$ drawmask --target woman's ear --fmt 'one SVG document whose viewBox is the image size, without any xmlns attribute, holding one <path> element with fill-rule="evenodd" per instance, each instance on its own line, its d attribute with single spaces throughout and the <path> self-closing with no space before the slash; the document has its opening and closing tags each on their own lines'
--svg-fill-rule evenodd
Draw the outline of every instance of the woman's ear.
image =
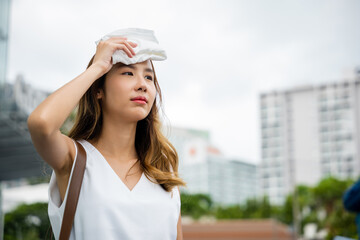
<svg viewBox="0 0 360 240">
<path fill-rule="evenodd" d="M 103 89 L 98 89 L 97 92 L 97 99 L 101 99 L 103 96 Z"/>
</svg>

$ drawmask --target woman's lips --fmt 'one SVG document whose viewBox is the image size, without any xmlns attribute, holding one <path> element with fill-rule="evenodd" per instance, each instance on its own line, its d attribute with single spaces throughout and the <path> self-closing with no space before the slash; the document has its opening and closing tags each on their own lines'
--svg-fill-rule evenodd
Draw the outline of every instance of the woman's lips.
<svg viewBox="0 0 360 240">
<path fill-rule="evenodd" d="M 142 104 L 146 104 L 146 102 L 142 100 L 133 100 L 131 101 L 136 102 Z"/>
</svg>

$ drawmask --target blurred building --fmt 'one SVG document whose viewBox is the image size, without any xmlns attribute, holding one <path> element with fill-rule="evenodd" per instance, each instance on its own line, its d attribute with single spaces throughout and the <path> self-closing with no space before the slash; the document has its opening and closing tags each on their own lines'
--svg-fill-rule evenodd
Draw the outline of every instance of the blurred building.
<svg viewBox="0 0 360 240">
<path fill-rule="evenodd" d="M 35 88 L 28 83 L 25 82 L 23 75 L 19 74 L 16 78 L 13 87 L 13 95 L 16 105 L 23 112 L 28 115 L 43 101 L 52 93 L 48 92 L 38 89 Z"/>
<path fill-rule="evenodd" d="M 2 102 L 0 114 L 0 181 L 15 181 L 20 184 L 22 184 L 22 178 L 41 176 L 44 176 L 45 172 L 50 170 L 49 166 L 43 161 L 33 145 L 28 129 L 27 122 L 29 113 L 42 101 L 50 94 L 39 90 L 35 89 L 28 84 L 26 84 L 22 76 L 18 75 L 14 84 L 5 82 L 4 87 L 4 95 L 0 95 Z"/>
<path fill-rule="evenodd" d="M 204 167 L 208 172 L 208 177 L 207 182 L 208 192 L 214 201 L 225 205 L 232 204 L 243 204 L 247 199 L 257 197 L 256 187 L 257 185 L 257 170 L 256 165 L 249 163 L 223 157 L 219 156 L 213 156 L 209 155 L 206 164 L 198 167 Z M 196 178 L 196 173 L 191 176 Z"/>
<path fill-rule="evenodd" d="M 287 194 L 293 189 L 293 184 L 301 184 L 314 185 L 323 178 L 330 175 L 341 178 L 357 178 L 360 174 L 360 144 L 359 140 L 360 122 L 360 71 L 356 70 L 352 77 L 340 81 L 314 86 L 304 86 L 282 91 L 276 91 L 260 94 L 261 140 L 261 152 L 262 157 L 260 169 L 260 182 L 263 195 L 268 195 L 272 203 L 279 204 L 283 203 Z"/>
<path fill-rule="evenodd" d="M 10 10 L 11 5 L 11 1 L 9 0 L 1 0 L 0 3 L 0 88 L 3 86 L 6 80 L 7 60 L 8 46 L 9 32 Z"/>
<path fill-rule="evenodd" d="M 170 132 L 165 130 L 165 134 L 176 149 L 178 153 L 180 162 L 179 167 L 179 172 L 180 176 L 187 184 L 187 188 L 181 187 L 180 189 L 184 192 L 193 194 L 198 193 L 209 194 L 213 201 L 221 205 L 238 204 L 244 203 L 249 198 L 256 197 L 257 193 L 256 189 L 257 183 L 257 167 L 253 164 L 226 157 L 216 148 L 210 144 L 210 135 L 208 131 L 189 129 L 184 128 L 172 127 Z"/>
</svg>

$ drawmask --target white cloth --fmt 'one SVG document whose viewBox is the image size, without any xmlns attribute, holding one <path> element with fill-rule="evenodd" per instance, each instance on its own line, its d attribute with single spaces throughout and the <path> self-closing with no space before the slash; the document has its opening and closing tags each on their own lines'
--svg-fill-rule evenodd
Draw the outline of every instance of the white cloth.
<svg viewBox="0 0 360 240">
<path fill-rule="evenodd" d="M 116 50 L 112 56 L 112 63 L 115 64 L 121 62 L 127 65 L 145 61 L 149 59 L 157 61 L 167 60 L 167 56 L 165 50 L 160 46 L 158 41 L 155 36 L 153 30 L 146 29 L 140 28 L 126 28 L 124 29 L 120 29 L 107 34 L 100 39 L 96 41 L 96 46 L 100 41 L 104 41 L 112 37 L 118 36 L 126 37 L 128 41 L 132 42 L 137 43 L 137 46 L 133 48 L 136 54 L 131 58 L 122 50 Z"/>
<path fill-rule="evenodd" d="M 84 147 L 87 155 L 87 161 L 82 185 L 79 197 L 78 203 L 70 236 L 70 240 L 96 240 L 103 239 L 110 240 L 114 239 L 129 240 L 175 240 L 177 237 L 177 225 L 180 212 L 180 194 L 177 187 L 174 187 L 172 192 L 166 192 L 159 184 L 155 184 L 149 181 L 143 173 L 139 181 L 131 191 L 122 181 L 97 149 L 86 140 L 81 139 L 77 141 Z M 62 204 L 56 180 L 56 176 L 53 170 L 51 177 L 48 191 L 49 197 L 48 212 L 55 239 L 59 238 L 63 214 L 67 197 L 69 184 L 67 188 L 64 201 Z M 71 178 L 75 164 L 74 160 L 69 182 Z M 77 147 L 74 141 L 77 156 Z"/>
</svg>

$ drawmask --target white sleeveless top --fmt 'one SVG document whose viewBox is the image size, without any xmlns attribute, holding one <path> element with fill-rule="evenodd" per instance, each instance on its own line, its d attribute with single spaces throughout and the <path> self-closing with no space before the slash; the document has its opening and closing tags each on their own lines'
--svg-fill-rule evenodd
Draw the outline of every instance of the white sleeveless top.
<svg viewBox="0 0 360 240">
<path fill-rule="evenodd" d="M 143 172 L 139 181 L 131 191 L 121 180 L 102 155 L 92 144 L 82 139 L 77 141 L 85 148 L 87 159 L 85 171 L 73 225 L 70 236 L 70 240 L 99 240 L 103 239 L 110 240 L 114 239 L 129 240 L 175 240 L 177 237 L 177 225 L 180 212 L 180 194 L 177 187 L 173 188 L 172 192 L 166 192 L 159 184 L 155 184 L 148 180 Z M 67 197 L 69 185 L 68 184 L 63 204 L 61 201 L 60 193 L 57 185 L 55 172 L 52 171 L 48 192 L 49 196 L 48 213 L 55 238 L 59 238 L 63 214 Z M 76 153 L 70 176 L 69 183 L 72 176 L 78 150 L 74 141 Z"/>
</svg>

